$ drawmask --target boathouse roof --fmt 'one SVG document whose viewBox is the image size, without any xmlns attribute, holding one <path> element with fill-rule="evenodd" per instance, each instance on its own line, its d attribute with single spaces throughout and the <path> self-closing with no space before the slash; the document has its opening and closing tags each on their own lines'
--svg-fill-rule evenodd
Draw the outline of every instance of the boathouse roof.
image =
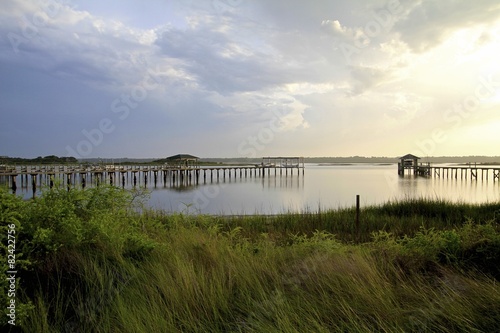
<svg viewBox="0 0 500 333">
<path fill-rule="evenodd" d="M 200 158 L 189 154 L 179 154 L 168 157 L 167 156 L 167 160 L 174 161 L 182 161 L 193 160 L 197 160 Z"/>
<path fill-rule="evenodd" d="M 407 154 L 403 156 L 398 159 L 405 160 L 411 160 L 420 159 L 420 157 L 418 157 L 412 154 Z"/>
</svg>

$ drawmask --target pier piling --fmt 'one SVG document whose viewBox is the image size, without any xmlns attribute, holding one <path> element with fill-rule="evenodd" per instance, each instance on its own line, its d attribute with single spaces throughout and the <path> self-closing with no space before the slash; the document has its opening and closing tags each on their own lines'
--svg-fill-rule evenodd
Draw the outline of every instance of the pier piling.
<svg viewBox="0 0 500 333">
<path fill-rule="evenodd" d="M 297 169 L 298 176 L 301 168 L 304 175 L 304 164 L 302 158 L 288 157 L 265 157 L 261 164 L 247 165 L 202 167 L 198 166 L 172 166 L 168 165 L 148 166 L 118 166 L 112 165 L 90 166 L 79 165 L 61 166 L 22 166 L 10 167 L 0 170 L 0 176 L 6 181 L 14 193 L 18 187 L 17 180 L 21 182 L 22 189 L 31 186 L 35 194 L 37 188 L 47 183 L 51 189 L 55 186 L 57 180 L 69 189 L 79 183 L 83 189 L 90 183 L 98 186 L 102 183 L 108 183 L 112 186 L 118 183 L 116 174 L 121 175 L 121 184 L 124 189 L 130 178 L 134 187 L 138 185 L 138 181 L 143 177 L 146 187 L 148 183 L 148 176 L 152 171 L 154 185 L 157 185 L 159 173 L 163 172 L 163 180 L 164 186 L 181 186 L 199 184 L 202 171 L 203 173 L 203 183 L 226 180 L 226 176 L 230 182 L 238 178 L 245 179 L 254 177 L 271 178 L 273 174 L 270 169 L 274 169 L 274 176 L 288 176 L 289 170 L 291 175 L 294 175 L 293 169 Z M 500 179 L 500 172 L 494 172 L 494 179 Z M 31 183 L 28 177 L 31 176 Z"/>
</svg>

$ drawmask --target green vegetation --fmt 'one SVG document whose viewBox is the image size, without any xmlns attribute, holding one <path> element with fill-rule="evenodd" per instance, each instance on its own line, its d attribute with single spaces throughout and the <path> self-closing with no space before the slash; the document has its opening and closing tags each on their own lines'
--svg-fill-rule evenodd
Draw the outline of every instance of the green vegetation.
<svg viewBox="0 0 500 333">
<path fill-rule="evenodd" d="M 54 155 L 42 157 L 41 156 L 31 159 L 15 157 L 0 156 L 0 164 L 20 164 L 29 165 L 33 164 L 37 165 L 42 164 L 73 164 L 78 163 L 77 159 L 73 157 L 58 157 Z"/>
<path fill-rule="evenodd" d="M 192 215 L 187 208 L 183 214 L 170 214 L 149 210 L 141 206 L 142 194 L 109 187 L 69 190 L 55 187 L 34 200 L 25 201 L 8 193 L 6 189 L 0 189 L 1 258 L 2 272 L 7 272 L 7 230 L 14 223 L 16 232 L 16 327 L 10 326 L 6 314 L 1 319 L 2 331 L 41 332 L 494 332 L 500 331 L 500 226 L 499 222 L 500 204 L 470 205 L 427 200 L 409 200 L 361 209 L 361 230 L 354 230 L 354 209 L 264 216 L 231 217 Z M 3 291 L 0 298 L 4 311 L 9 300 Z M 8 280 L 1 278 L 1 290 L 7 290 Z"/>
</svg>

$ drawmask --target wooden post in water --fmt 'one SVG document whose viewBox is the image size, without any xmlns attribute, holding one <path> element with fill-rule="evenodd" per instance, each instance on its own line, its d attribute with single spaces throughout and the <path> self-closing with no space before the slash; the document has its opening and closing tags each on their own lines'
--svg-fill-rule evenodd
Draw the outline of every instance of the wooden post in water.
<svg viewBox="0 0 500 333">
<path fill-rule="evenodd" d="M 17 189 L 16 179 L 17 175 L 12 175 L 11 178 L 12 185 L 11 188 L 13 193 L 15 194 L 15 193 Z"/>
<path fill-rule="evenodd" d="M 32 198 L 35 199 L 36 195 L 36 175 L 32 175 Z"/>
<path fill-rule="evenodd" d="M 32 185 L 33 193 L 33 197 L 35 196 L 36 188 L 37 187 L 36 184 L 36 174 L 31 174 Z"/>
<path fill-rule="evenodd" d="M 85 179 L 86 175 L 84 173 L 80 173 L 81 183 L 82 189 L 85 189 L 86 183 L 86 177 Z"/>
<path fill-rule="evenodd" d="M 356 240 L 359 241 L 360 239 L 359 221 L 360 209 L 360 195 L 356 195 L 356 211 L 355 224 Z"/>
</svg>

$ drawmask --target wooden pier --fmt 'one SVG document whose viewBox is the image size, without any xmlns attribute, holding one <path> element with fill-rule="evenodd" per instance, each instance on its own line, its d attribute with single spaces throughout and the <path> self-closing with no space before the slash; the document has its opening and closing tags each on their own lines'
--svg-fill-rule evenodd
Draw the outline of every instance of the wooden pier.
<svg viewBox="0 0 500 333">
<path fill-rule="evenodd" d="M 220 165 L 211 166 L 155 165 L 132 166 L 110 165 L 89 166 L 75 165 L 55 166 L 51 165 L 37 166 L 0 166 L 0 182 L 7 183 L 14 193 L 18 187 L 27 188 L 29 184 L 35 193 L 37 186 L 48 185 L 51 189 L 57 181 L 69 187 L 80 185 L 84 188 L 89 184 L 100 184 L 107 183 L 124 187 L 127 182 L 135 186 L 142 183 L 147 186 L 149 178 L 155 185 L 162 182 L 164 186 L 177 187 L 217 182 L 239 178 L 243 178 L 279 176 L 297 176 L 304 175 L 304 162 L 302 157 L 265 157 L 260 164 L 225 166 Z"/>
<path fill-rule="evenodd" d="M 456 179 L 487 180 L 492 179 L 493 181 L 500 180 L 500 167 L 495 167 L 477 166 L 476 164 L 472 164 L 467 166 L 432 166 L 429 164 L 422 164 L 417 166 L 417 174 L 421 176 L 435 177 L 439 177 L 452 179 Z"/>
<path fill-rule="evenodd" d="M 467 165 L 455 166 L 445 166 L 443 165 L 433 166 L 429 163 L 419 163 L 418 161 L 420 158 L 411 154 L 408 154 L 401 157 L 398 166 L 398 174 L 403 177 L 407 171 L 419 176 L 434 177 L 439 177 L 453 179 L 487 180 L 492 179 L 493 181 L 498 180 L 500 181 L 500 167 L 477 166 L 477 163 L 468 163 Z"/>
</svg>

